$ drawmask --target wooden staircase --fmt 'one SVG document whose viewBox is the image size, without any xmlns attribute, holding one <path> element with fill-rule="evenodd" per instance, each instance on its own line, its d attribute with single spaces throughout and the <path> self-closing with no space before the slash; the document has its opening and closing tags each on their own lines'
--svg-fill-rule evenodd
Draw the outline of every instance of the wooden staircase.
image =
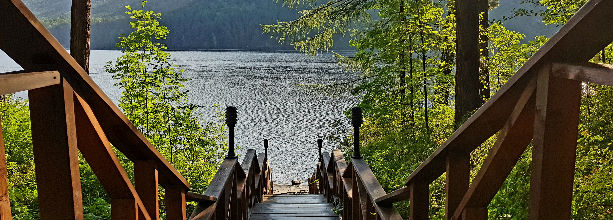
<svg viewBox="0 0 613 220">
<path fill-rule="evenodd" d="M 338 215 L 333 212 L 334 206 L 326 201 L 326 198 L 320 194 L 279 194 L 275 195 L 265 195 L 262 202 L 255 205 L 250 211 L 249 219 L 252 220 L 303 220 L 309 219 L 316 220 L 337 220 L 339 219 Z"/>
</svg>

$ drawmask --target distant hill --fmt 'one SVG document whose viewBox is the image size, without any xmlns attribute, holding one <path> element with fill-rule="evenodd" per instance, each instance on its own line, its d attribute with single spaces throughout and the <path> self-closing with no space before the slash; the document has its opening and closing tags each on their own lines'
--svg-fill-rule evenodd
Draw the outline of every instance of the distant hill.
<svg viewBox="0 0 613 220">
<path fill-rule="evenodd" d="M 168 26 L 171 32 L 167 41 L 169 48 L 173 50 L 204 49 L 270 50 L 294 49 L 290 46 L 281 46 L 267 35 L 262 33 L 260 24 L 271 24 L 279 21 L 295 19 L 297 15 L 296 11 L 282 7 L 273 0 L 150 0 L 147 7 L 163 14 L 162 24 Z M 129 20 L 125 12 L 124 5 L 140 6 L 140 0 L 92 0 L 92 49 L 115 49 L 114 45 L 118 36 L 130 32 Z M 69 43 L 70 15 L 70 0 L 23 0 L 26 4 L 64 46 L 68 47 Z M 505 21 L 505 26 L 512 30 L 518 31 L 527 35 L 527 39 L 532 39 L 537 35 L 550 35 L 556 31 L 557 27 L 545 27 L 538 17 L 521 17 Z M 491 11 L 490 19 L 495 20 L 500 19 L 504 16 L 512 16 L 513 9 L 520 7 L 521 0 L 502 0 L 498 8 Z M 335 45 L 335 49 L 350 49 L 348 45 L 344 43 Z"/>
</svg>

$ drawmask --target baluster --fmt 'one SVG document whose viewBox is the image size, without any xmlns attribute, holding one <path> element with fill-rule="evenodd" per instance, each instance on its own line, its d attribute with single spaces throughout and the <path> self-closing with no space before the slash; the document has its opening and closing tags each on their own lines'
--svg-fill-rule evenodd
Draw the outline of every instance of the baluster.
<svg viewBox="0 0 613 220">
<path fill-rule="evenodd" d="M 186 197 L 187 189 L 180 187 L 174 187 L 170 186 L 165 188 L 165 197 L 166 201 L 165 203 L 166 207 L 167 219 L 170 220 L 183 220 L 187 219 L 186 212 Z"/>
<path fill-rule="evenodd" d="M 579 108 L 581 97 L 581 82 L 553 77 L 551 73 L 551 64 L 543 66 L 538 74 L 536 96 L 536 114 L 535 118 L 532 161 L 532 169 L 530 189 L 530 219 L 570 219 L 571 205 L 578 130 L 579 114 Z"/>
<path fill-rule="evenodd" d="M 414 181 L 409 183 L 410 197 L 409 199 L 410 203 L 410 213 L 409 220 L 420 220 L 429 219 L 429 184 L 425 182 L 418 181 Z"/>
<path fill-rule="evenodd" d="M 29 91 L 33 150 L 37 183 L 39 211 L 41 219 L 83 219 L 83 211 L 76 133 L 75 125 L 73 88 L 63 79 L 60 85 L 46 87 Z"/>
<path fill-rule="evenodd" d="M 455 211 L 465 194 L 468 189 L 469 185 L 470 171 L 470 156 L 468 153 L 460 152 L 452 152 L 447 155 L 446 161 L 446 207 L 445 211 L 446 219 L 451 219 Z"/>
<path fill-rule="evenodd" d="M 134 161 L 134 175 L 135 187 L 138 194 L 144 206 L 152 220 L 156 220 L 159 219 L 159 212 L 158 189 L 158 171 L 153 161 Z"/>
<path fill-rule="evenodd" d="M 7 167 L 7 163 L 5 155 L 5 146 L 2 131 L 1 118 L 0 120 L 0 220 L 8 220 L 12 218 L 11 215 L 10 200 L 8 192 L 8 184 Z"/>
</svg>

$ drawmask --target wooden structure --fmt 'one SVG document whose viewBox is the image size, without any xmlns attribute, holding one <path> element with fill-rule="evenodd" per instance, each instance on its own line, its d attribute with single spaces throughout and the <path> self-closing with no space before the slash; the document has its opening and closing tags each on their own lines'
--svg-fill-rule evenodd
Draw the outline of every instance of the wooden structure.
<svg viewBox="0 0 613 220">
<path fill-rule="evenodd" d="M 256 204 L 250 212 L 249 220 L 254 220 L 316 220 L 339 220 L 339 216 L 333 212 L 333 206 L 327 202 L 325 197 L 323 195 L 307 194 L 282 194 L 280 195 L 268 195 L 264 196 L 263 202 Z"/>
<path fill-rule="evenodd" d="M 255 151 L 249 151 L 242 168 L 235 158 L 227 158 L 204 196 L 188 192 L 190 186 L 186 179 L 167 161 L 96 84 L 87 73 L 43 26 L 20 0 L 0 0 L 0 49 L 22 67 L 23 71 L 0 74 L 0 95 L 28 90 L 30 111 L 40 219 L 83 219 L 83 210 L 78 155 L 79 151 L 91 167 L 111 200 L 111 215 L 113 219 L 159 219 L 158 184 L 165 188 L 165 203 L 167 219 L 187 219 L 186 202 L 192 200 L 205 204 L 211 203 L 217 206 L 218 218 L 222 219 L 225 205 L 231 204 L 232 210 L 246 212 L 243 202 L 252 206 L 254 202 L 261 200 L 262 193 L 270 192 L 272 185 L 266 154 L 261 155 L 259 161 L 255 156 Z M 4 144 L 0 137 L 0 220 L 11 219 Z M 134 163 L 134 185 L 114 153 L 113 147 L 120 151 Z M 227 183 L 234 184 L 230 188 Z"/>
<path fill-rule="evenodd" d="M 311 191 L 341 197 L 346 208 L 343 216 L 348 219 L 370 219 L 369 213 L 376 213 L 378 219 L 399 219 L 398 215 L 392 209 L 392 203 L 408 200 L 410 204 L 410 219 L 428 219 L 429 207 L 429 184 L 442 175 L 446 174 L 446 219 L 488 219 L 487 207 L 517 162 L 529 143 L 533 142 L 530 193 L 530 219 L 570 219 L 580 105 L 582 89 L 581 81 L 613 86 L 613 67 L 588 62 L 613 40 L 613 0 L 590 0 L 559 30 L 507 83 L 503 88 L 474 114 L 439 148 L 410 175 L 404 187 L 388 194 L 383 191 L 363 160 L 354 156 L 348 166 L 338 150 L 330 156 L 324 153 L 311 182 L 319 182 L 319 186 L 312 184 Z M 470 182 L 470 153 L 490 137 L 497 134 L 497 141 L 486 157 L 485 161 L 475 178 Z"/>
</svg>

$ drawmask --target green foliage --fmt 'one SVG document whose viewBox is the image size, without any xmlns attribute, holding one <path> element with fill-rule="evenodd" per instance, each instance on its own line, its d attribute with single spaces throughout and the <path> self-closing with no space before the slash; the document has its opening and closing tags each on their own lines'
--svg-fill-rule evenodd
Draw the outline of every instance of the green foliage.
<svg viewBox="0 0 613 220">
<path fill-rule="evenodd" d="M 160 24 L 161 14 L 145 9 L 146 1 L 142 1 L 142 9 L 136 9 L 126 6 L 128 14 L 132 20 L 130 24 L 133 30 L 129 35 L 120 37 L 120 41 L 117 45 L 124 54 L 113 63 L 109 63 L 106 67 L 107 72 L 114 73 L 114 78 L 120 80 L 116 85 L 123 89 L 119 105 L 128 117 L 151 142 L 190 182 L 194 191 L 203 192 L 215 173 L 223 157 L 225 142 L 222 115 L 218 112 L 216 120 L 201 124 L 197 121 L 203 118 L 195 112 L 199 106 L 190 103 L 187 97 L 188 91 L 184 89 L 183 83 L 188 80 L 182 76 L 183 70 L 177 70 L 170 62 L 170 53 L 166 52 L 167 47 L 163 42 L 169 33 L 168 28 Z"/>
</svg>

